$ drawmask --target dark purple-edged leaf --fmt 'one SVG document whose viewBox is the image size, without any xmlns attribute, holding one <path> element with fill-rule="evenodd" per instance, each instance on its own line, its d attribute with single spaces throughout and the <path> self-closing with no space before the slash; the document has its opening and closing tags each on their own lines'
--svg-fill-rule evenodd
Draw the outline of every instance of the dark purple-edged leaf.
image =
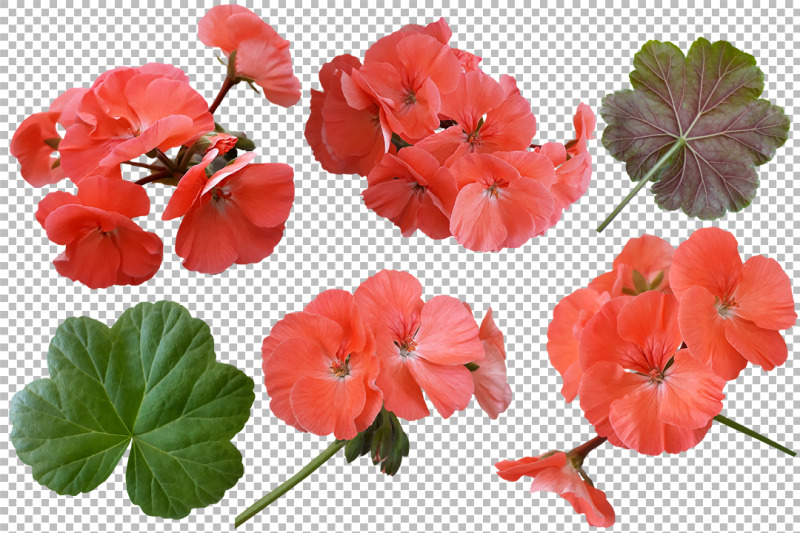
<svg viewBox="0 0 800 533">
<path fill-rule="evenodd" d="M 652 188 L 659 206 L 668 210 L 682 209 L 687 215 L 707 219 L 719 218 L 727 211 L 738 211 L 750 204 L 755 196 L 759 181 L 755 166 L 765 164 L 786 141 L 790 123 L 781 108 L 759 98 L 764 86 L 763 75 L 754 58 L 724 41 L 712 43 L 701 37 L 693 43 L 686 58 L 679 48 L 668 42 L 648 41 L 634 57 L 634 70 L 629 77 L 634 90 L 623 90 L 607 95 L 603 100 L 600 112 L 607 125 L 601 141 L 614 157 L 626 163 L 626 169 L 633 182 L 644 178 L 656 180 Z"/>
</svg>

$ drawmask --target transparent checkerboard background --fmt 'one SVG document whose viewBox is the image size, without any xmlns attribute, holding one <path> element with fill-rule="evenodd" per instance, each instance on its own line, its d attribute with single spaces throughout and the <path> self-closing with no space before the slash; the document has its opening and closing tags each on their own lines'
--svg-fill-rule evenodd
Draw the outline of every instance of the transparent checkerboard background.
<svg viewBox="0 0 800 533">
<path fill-rule="evenodd" d="M 59 252 L 33 218 L 37 201 L 47 192 L 25 185 L 7 148 L 13 132 L 26 115 L 44 110 L 65 88 L 88 85 L 102 70 L 160 60 L 183 67 L 204 97 L 213 98 L 225 71 L 196 37 L 196 24 L 207 8 L 150 6 L 146 8 L 2 8 L 0 15 L 0 171 L 7 186 L 0 198 L 0 471 L 0 531 L 221 531 L 232 529 L 232 517 L 317 455 L 330 440 L 289 429 L 271 414 L 262 381 L 259 345 L 273 323 L 328 288 L 355 289 L 359 282 L 382 268 L 407 269 L 421 280 L 427 297 L 446 293 L 470 302 L 480 317 L 491 305 L 507 340 L 509 379 L 515 396 L 509 411 L 493 422 L 474 405 L 446 421 L 437 415 L 406 426 L 412 442 L 411 455 L 394 479 L 382 475 L 364 458 L 349 466 L 340 454 L 303 484 L 246 525 L 244 531 L 588 531 L 585 521 L 555 494 L 528 494 L 528 482 L 508 483 L 494 475 L 494 461 L 570 448 L 594 435 L 577 406 L 565 404 L 558 393 L 562 383 L 545 355 L 546 329 L 556 302 L 606 269 L 627 240 L 648 231 L 677 244 L 706 223 L 656 209 L 651 193 L 641 194 L 603 235 L 593 229 L 631 187 L 622 167 L 593 140 L 595 171 L 589 191 L 546 236 L 517 249 L 489 255 L 465 251 L 452 240 L 435 242 L 422 236 L 403 238 L 391 223 L 366 209 L 358 196 L 366 180 L 323 172 L 302 137 L 312 87 L 318 88 L 317 69 L 338 53 L 362 54 L 371 42 L 407 23 L 427 23 L 445 15 L 453 29 L 452 45 L 483 55 L 483 69 L 492 75 L 513 74 L 531 103 L 539 125 L 537 140 L 571 139 L 573 110 L 581 100 L 596 110 L 603 94 L 626 87 L 633 55 L 647 39 L 671 40 L 685 51 L 696 37 L 727 40 L 754 54 L 766 76 L 765 96 L 796 118 L 800 95 L 796 38 L 800 25 L 791 9 L 580 8 L 557 5 L 536 8 L 478 7 L 466 2 L 445 11 L 428 1 L 426 7 L 369 8 L 364 0 L 361 7 L 250 5 L 291 42 L 296 71 L 303 84 L 303 100 L 290 110 L 272 106 L 245 86 L 235 87 L 216 118 L 230 127 L 247 131 L 258 143 L 259 160 L 293 164 L 298 196 L 281 245 L 261 264 L 234 267 L 214 277 L 183 270 L 173 248 L 178 223 L 158 220 L 170 192 L 158 186 L 148 187 L 155 209 L 142 225 L 165 239 L 164 265 L 155 278 L 140 286 L 94 291 L 57 275 L 50 262 Z M 235 440 L 244 457 L 246 474 L 222 501 L 176 522 L 147 516 L 127 500 L 123 460 L 108 481 L 91 493 L 75 497 L 60 496 L 37 484 L 8 441 L 10 398 L 28 382 L 48 375 L 45 358 L 49 339 L 65 317 L 87 314 L 111 324 L 129 305 L 168 298 L 179 302 L 211 325 L 219 360 L 237 365 L 257 381 L 251 420 Z M 676 456 L 648 457 L 606 445 L 592 455 L 586 467 L 617 511 L 616 531 L 790 531 L 797 519 L 800 483 L 790 458 L 717 424 L 698 447 Z M 794 280 L 800 280 L 800 214 L 792 172 L 798 154 L 797 118 L 787 143 L 761 171 L 762 185 L 752 207 L 714 223 L 735 233 L 745 256 L 761 253 L 779 260 Z M 728 388 L 724 414 L 799 448 L 800 371 L 794 355 L 786 365 L 769 374 L 749 368 Z M 799 338 L 795 329 L 785 336 L 792 354 Z M 49 189 L 71 190 L 66 183 Z"/>
</svg>

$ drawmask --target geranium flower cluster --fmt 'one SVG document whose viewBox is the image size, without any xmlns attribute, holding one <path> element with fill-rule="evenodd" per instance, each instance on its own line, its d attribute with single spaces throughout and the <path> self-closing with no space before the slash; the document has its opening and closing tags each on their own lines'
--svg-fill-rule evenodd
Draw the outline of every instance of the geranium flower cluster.
<svg viewBox="0 0 800 533">
<path fill-rule="evenodd" d="M 424 395 L 444 418 L 466 408 L 474 397 L 490 418 L 495 419 L 509 407 L 512 392 L 506 377 L 506 356 L 503 333 L 496 326 L 490 308 L 479 326 L 469 305 L 449 296 L 436 296 L 423 301 L 421 284 L 413 275 L 399 271 L 383 270 L 363 282 L 353 293 L 337 289 L 324 291 L 301 311 L 288 314 L 275 324 L 263 342 L 262 351 L 266 390 L 271 399 L 270 408 L 275 416 L 299 430 L 338 439 L 321 456 L 321 462 L 313 462 L 289 482 L 293 485 L 343 447 L 348 462 L 366 454 L 387 474 L 394 475 L 409 452 L 409 442 L 399 420 L 418 420 L 431 414 Z M 285 492 L 284 485 L 237 518 L 237 526 Z"/>
<path fill-rule="evenodd" d="M 792 327 L 797 319 L 790 280 L 777 261 L 759 255 L 742 262 L 734 235 L 715 227 L 697 230 L 676 249 L 659 237 L 647 235 L 630 240 L 614 262 L 612 271 L 598 276 L 586 287 L 574 292 L 557 303 L 548 331 L 548 350 L 550 361 L 563 378 L 562 394 L 569 403 L 578 396 L 585 417 L 599 436 L 569 452 L 549 452 L 539 456 L 497 463 L 499 476 L 513 481 L 524 475 L 536 478 L 531 489 L 559 492 L 594 526 L 611 526 L 615 515 L 603 492 L 595 488 L 581 467 L 588 452 L 605 442 L 649 455 L 684 452 L 702 441 L 715 419 L 794 455 L 791 451 L 721 416 L 724 386 L 750 364 L 769 371 L 787 361 L 787 347 L 780 331 Z"/>
<path fill-rule="evenodd" d="M 49 193 L 41 202 L 36 216 L 53 242 L 67 247 L 53 262 L 60 274 L 93 288 L 143 283 L 157 273 L 162 261 L 163 244 L 156 234 L 145 231 L 132 219 L 150 214 L 150 201 L 142 185 L 153 182 L 177 186 L 162 219 L 183 217 L 174 247 L 186 268 L 205 273 L 220 273 L 234 263 L 255 263 L 270 255 L 281 238 L 294 199 L 293 168 L 281 163 L 250 164 L 255 155 L 240 152 L 256 148 L 243 134 L 232 135 L 214 122 L 213 114 L 230 88 L 242 81 L 260 86 L 268 100 L 283 106 L 293 106 L 300 98 L 300 83 L 293 73 L 288 43 L 257 15 L 241 6 L 215 6 L 199 22 L 200 41 L 220 49 L 228 57 L 226 78 L 216 99 L 211 105 L 191 86 L 189 78 L 180 68 L 155 62 L 139 67 L 120 67 L 100 74 L 89 88 L 73 88 L 60 95 L 45 112 L 33 114 L 22 122 L 11 140 L 11 152 L 20 162 L 22 178 L 37 188 L 69 179 L 77 188 L 77 195 L 61 191 Z M 145 168 L 148 174 L 133 181 L 123 180 L 123 169 Z"/>
<path fill-rule="evenodd" d="M 564 211 L 587 191 L 592 169 L 587 143 L 595 128 L 595 116 L 587 105 L 579 105 L 575 117 L 576 138 L 564 144 L 550 142 L 540 146 L 531 144 L 536 132 L 536 121 L 529 102 L 521 95 L 514 78 L 505 74 L 497 81 L 479 69 L 480 57 L 449 45 L 452 32 L 444 18 L 426 26 L 408 25 L 372 44 L 361 61 L 350 55 L 339 55 L 322 67 L 319 74 L 322 91 L 312 90 L 311 111 L 304 133 L 322 167 L 332 173 L 365 175 L 369 184 L 362 194 L 367 207 L 396 224 L 406 237 L 418 230 L 435 239 L 453 238 L 468 249 L 485 252 L 518 247 L 555 225 Z"/>
</svg>

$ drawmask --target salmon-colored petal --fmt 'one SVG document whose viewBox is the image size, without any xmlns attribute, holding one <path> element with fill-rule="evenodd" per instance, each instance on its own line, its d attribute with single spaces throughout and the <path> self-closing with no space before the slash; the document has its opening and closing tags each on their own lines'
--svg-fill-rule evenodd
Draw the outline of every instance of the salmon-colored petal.
<svg viewBox="0 0 800 533">
<path fill-rule="evenodd" d="M 217 149 L 211 149 L 203 158 L 201 162 L 191 167 L 181 178 L 168 203 L 162 215 L 162 220 L 171 220 L 185 215 L 188 211 L 199 199 L 208 180 L 205 170 L 213 161 L 219 153 Z"/>
<path fill-rule="evenodd" d="M 677 352 L 673 364 L 664 372 L 664 380 L 660 388 L 659 420 L 677 427 L 697 429 L 707 426 L 713 417 L 719 414 L 722 409 L 723 391 L 726 381 L 693 357 L 686 348 Z"/>
<path fill-rule="evenodd" d="M 450 221 L 450 230 L 458 243 L 471 250 L 485 252 L 498 250 L 505 241 L 508 234 L 497 201 L 487 193 L 485 185 L 479 183 L 472 183 L 461 188 L 454 206 Z"/>
<path fill-rule="evenodd" d="M 779 330 L 790 328 L 795 324 L 797 317 L 794 307 L 793 293 L 790 279 L 777 261 L 759 255 L 750 258 L 742 266 L 740 279 L 733 296 L 738 306 L 735 310 L 736 316 L 752 322 L 762 328 Z"/>
<path fill-rule="evenodd" d="M 270 409 L 274 415 L 288 424 L 301 430 L 307 431 L 296 419 L 291 403 L 291 389 L 300 378 L 311 376 L 324 377 L 326 368 L 330 365 L 331 343 L 333 351 L 338 347 L 341 337 L 336 337 L 337 327 L 335 323 L 322 317 L 308 318 L 303 317 L 301 328 L 305 328 L 315 321 L 326 331 L 335 334 L 326 341 L 328 345 L 320 345 L 317 340 L 301 337 L 291 337 L 282 341 L 274 347 L 271 358 L 263 364 L 267 393 L 271 398 Z"/>
<path fill-rule="evenodd" d="M 561 493 L 562 497 L 569 501 L 577 513 L 585 515 L 588 525 L 595 527 L 611 527 L 615 522 L 615 513 L 604 492 L 589 485 L 584 482 L 581 492 L 565 492 Z"/>
<path fill-rule="evenodd" d="M 246 152 L 214 173 L 207 181 L 203 188 L 203 195 L 209 192 L 216 187 L 222 187 L 227 179 L 228 178 L 247 166 L 250 162 L 254 160 L 257 155 L 253 152 Z"/>
<path fill-rule="evenodd" d="M 700 286 L 705 288 L 715 296 L 723 298 L 731 295 L 739 280 L 742 263 L 738 250 L 738 243 L 732 234 L 719 228 L 711 227 L 696 230 L 687 240 L 680 244 L 674 254 L 670 277 L 670 286 L 678 298 L 682 299 L 683 294 L 692 286 Z"/>
<path fill-rule="evenodd" d="M 599 311 L 605 301 L 596 291 L 587 288 L 578 290 L 560 300 L 553 311 L 553 317 L 548 327 L 547 336 L 547 349 L 550 361 L 553 366 L 563 378 L 563 386 L 561 392 L 567 402 L 573 401 L 577 394 L 582 373 L 579 358 L 579 344 L 584 324 L 580 323 L 581 318 L 591 317 Z"/>
<path fill-rule="evenodd" d="M 385 408 L 394 413 L 400 418 L 412 421 L 427 417 L 430 413 L 426 404 L 419 384 L 410 371 L 407 358 L 401 357 L 397 349 L 392 350 L 393 346 L 387 351 L 392 352 L 390 356 L 380 358 L 380 373 L 376 381 L 377 386 L 383 391 Z"/>
<path fill-rule="evenodd" d="M 580 405 L 585 417 L 594 427 L 598 435 L 607 437 L 610 443 L 616 446 L 629 447 L 629 445 L 623 442 L 609 419 L 612 404 L 642 385 L 642 381 L 638 379 L 636 374 L 626 372 L 620 364 L 610 361 L 600 361 L 587 368 L 583 368 L 583 374 L 578 392 L 580 400 Z"/>
<path fill-rule="evenodd" d="M 415 147 L 422 149 L 432 154 L 441 164 L 445 164 L 449 160 L 457 153 L 466 152 L 468 147 L 466 143 L 467 137 L 460 127 L 454 126 L 435 133 L 426 137 L 419 142 L 415 144 Z"/>
<path fill-rule="evenodd" d="M 555 468 L 560 469 L 565 466 L 567 462 L 567 458 L 565 452 L 556 452 L 546 457 L 542 456 L 532 457 L 525 457 L 518 460 L 508 460 L 496 462 L 495 467 L 498 469 L 497 474 L 503 479 L 509 481 L 518 481 L 522 476 L 533 477 L 548 468 Z"/>
<path fill-rule="evenodd" d="M 384 406 L 383 395 L 382 391 L 374 385 L 370 386 L 365 382 L 364 388 L 365 392 L 365 403 L 361 413 L 355 418 L 354 423 L 357 428 L 368 428 L 373 422 Z"/>
<path fill-rule="evenodd" d="M 452 52 L 449 46 L 438 41 L 433 37 L 424 34 L 408 35 L 399 42 L 396 49 L 397 61 L 405 68 L 407 78 L 414 80 L 428 78 L 437 86 L 437 93 L 446 94 L 455 90 L 459 83 L 461 74 L 461 68 L 460 61 Z"/>
<path fill-rule="evenodd" d="M 22 177 L 30 184 L 36 187 L 40 187 L 57 182 L 64 178 L 65 174 L 57 158 L 51 157 L 55 150 L 44 142 L 51 139 L 61 141 L 61 137 L 55 126 L 60 113 L 52 112 L 43 112 L 31 115 L 22 122 L 14 133 L 10 146 L 10 152 L 20 163 Z"/>
<path fill-rule="evenodd" d="M 565 209 L 582 197 L 588 188 L 590 182 L 592 169 L 591 162 L 588 152 L 584 152 L 571 158 L 559 166 L 555 171 L 555 181 L 551 188 L 551 193 L 554 197 L 557 210 Z"/>
<path fill-rule="evenodd" d="M 416 214 L 417 228 L 432 239 L 444 239 L 451 236 L 450 229 L 450 220 L 441 207 L 442 203 L 432 191 L 421 196 L 420 201 L 420 207 Z M 455 189 L 453 179 L 453 191 Z"/>
<path fill-rule="evenodd" d="M 341 326 L 331 319 L 312 313 L 301 312 L 287 314 L 272 327 L 268 336 L 262 342 L 262 357 L 265 364 L 271 357 L 275 347 L 284 341 L 291 338 L 303 338 L 317 341 L 328 353 L 334 353 L 340 344 L 343 335 Z"/>
<path fill-rule="evenodd" d="M 401 100 L 393 111 L 393 115 L 401 127 L 396 130 L 405 137 L 412 139 L 419 139 L 434 133 L 440 123 L 438 116 L 441 103 L 439 90 L 432 79 L 427 78 L 420 84 L 413 87 L 413 102 L 408 104 L 406 100 Z"/>
<path fill-rule="evenodd" d="M 60 207 L 71 204 L 80 204 L 80 201 L 78 197 L 72 194 L 62 191 L 54 191 L 45 196 L 38 204 L 38 205 L 35 217 L 44 229 L 47 217 L 54 211 Z"/>
<path fill-rule="evenodd" d="M 421 205 L 418 196 L 424 194 L 419 191 L 420 186 L 416 183 L 403 179 L 380 182 L 368 186 L 362 193 L 366 206 L 380 216 L 389 219 L 402 230 L 404 236 L 411 235 L 417 228 L 417 214 Z"/>
<path fill-rule="evenodd" d="M 250 39 L 242 41 L 239 45 L 235 60 L 237 73 L 254 80 L 264 91 L 265 97 L 271 102 L 284 107 L 290 107 L 298 102 L 301 96 L 301 85 L 299 79 L 295 76 L 289 49 L 278 44 L 260 39 Z"/>
<path fill-rule="evenodd" d="M 480 135 L 484 145 L 488 144 L 492 146 L 492 151 L 502 150 L 506 151 L 525 150 L 529 147 L 536 132 L 536 120 L 531 109 L 530 102 L 519 93 L 506 95 L 501 105 L 488 111 L 483 125 L 480 131 Z"/>
<path fill-rule="evenodd" d="M 705 288 L 697 286 L 684 291 L 679 310 L 679 322 L 684 341 L 694 357 L 705 365 L 710 366 L 717 375 L 727 380 L 734 380 L 747 365 L 747 361 L 731 344 L 726 337 L 725 328 L 726 320 L 719 313 L 716 307 L 717 298 Z"/>
<path fill-rule="evenodd" d="M 678 301 L 673 295 L 669 295 L 656 291 L 648 291 L 633 298 L 621 309 L 617 318 L 617 330 L 621 339 L 645 348 L 642 355 L 646 361 L 645 369 L 649 370 L 654 368 L 663 369 L 683 342 L 678 320 Z"/>
<path fill-rule="evenodd" d="M 304 312 L 317 314 L 331 319 L 342 327 L 342 346 L 337 348 L 343 353 L 348 354 L 355 351 L 362 351 L 367 343 L 368 339 L 368 333 L 364 325 L 353 295 L 347 291 L 335 289 L 331 289 L 321 293 L 305 307 Z"/>
<path fill-rule="evenodd" d="M 776 330 L 760 328 L 752 322 L 737 317 L 725 321 L 724 326 L 726 338 L 730 343 L 745 359 L 767 371 L 770 371 L 786 362 L 788 355 L 787 346 L 781 334 Z"/>
<path fill-rule="evenodd" d="M 630 239 L 614 261 L 615 270 L 622 265 L 630 266 L 623 281 L 623 287 L 635 288 L 632 276 L 634 270 L 640 273 L 648 283 L 653 282 L 659 275 L 663 281 L 654 289 L 666 291 L 669 286 L 669 270 L 671 266 L 674 249 L 670 243 L 657 236 L 646 234 L 639 237 Z"/>
<path fill-rule="evenodd" d="M 647 366 L 640 349 L 632 343 L 623 339 L 619 334 L 617 328 L 619 314 L 625 305 L 631 301 L 632 297 L 622 296 L 606 302 L 586 324 L 582 331 L 579 341 L 579 359 L 580 365 L 584 372 L 599 362 L 606 361 L 617 363 L 626 369 L 633 370 L 647 374 L 651 368 Z"/>
<path fill-rule="evenodd" d="M 549 158 L 554 167 L 558 167 L 566 161 L 566 150 L 564 144 L 553 142 L 544 143 L 539 149 L 539 153 Z"/>
<path fill-rule="evenodd" d="M 422 292 L 422 286 L 416 278 L 407 272 L 388 270 L 382 270 L 361 283 L 355 292 L 354 297 L 359 310 L 366 324 L 377 333 L 380 329 L 388 329 L 392 335 L 392 340 L 401 341 L 411 337 L 419 327 L 420 319 L 424 303 L 421 298 Z"/>
<path fill-rule="evenodd" d="M 489 341 L 483 341 L 485 355 L 477 370 L 471 371 L 474 384 L 474 394 L 480 406 L 491 419 L 495 419 L 509 407 L 512 397 L 512 392 L 507 380 L 507 374 L 505 358 L 505 353 Z"/>
<path fill-rule="evenodd" d="M 88 176 L 99 175 L 121 177 L 119 165 L 108 167 L 99 167 L 99 162 L 106 157 L 120 144 L 119 139 L 113 138 L 92 138 L 92 127 L 82 122 L 75 122 L 66 132 L 59 146 L 60 161 L 65 175 L 74 183 L 79 184 L 81 180 Z"/>
<path fill-rule="evenodd" d="M 89 177 L 81 181 L 78 191 L 78 197 L 83 205 L 116 212 L 129 218 L 144 216 L 150 213 L 150 200 L 143 186 L 132 182 L 120 180 L 116 180 L 100 177 Z"/>
<path fill-rule="evenodd" d="M 408 368 L 411 374 L 426 394 L 442 417 L 449 418 L 454 412 L 465 409 L 470 403 L 474 390 L 473 380 L 469 370 L 461 365 L 443 365 L 432 363 L 422 357 L 411 357 L 408 361 Z"/>
<path fill-rule="evenodd" d="M 123 273 L 130 282 L 126 284 L 139 284 L 153 277 L 161 266 L 163 255 L 163 243 L 159 236 L 145 231 L 129 219 L 119 217 L 117 229 L 109 235 L 119 252 L 120 256 L 119 272 Z"/>
<path fill-rule="evenodd" d="M 552 213 L 553 203 L 552 197 L 545 186 L 538 182 L 527 177 L 511 182 L 499 195 L 497 199 L 498 205 L 502 211 L 502 218 L 507 231 L 507 237 L 502 247 L 513 248 L 521 246 L 536 235 L 542 233 L 548 226 L 548 221 Z"/>
<path fill-rule="evenodd" d="M 358 428 L 354 422 L 363 410 L 366 402 L 366 394 L 363 381 L 355 378 L 325 378 L 306 376 L 297 380 L 290 393 L 291 405 L 297 421 L 309 432 L 319 435 L 328 435 L 332 433 L 336 439 L 351 439 L 368 426 Z"/>
<path fill-rule="evenodd" d="M 215 6 L 208 10 L 198 23 L 198 38 L 207 46 L 221 48 L 226 56 L 239 47 L 239 43 L 244 39 L 259 38 L 269 41 L 282 41 L 275 31 L 257 15 L 245 7 L 236 5 L 222 5 Z"/>
<path fill-rule="evenodd" d="M 661 422 L 659 418 L 659 385 L 647 384 L 647 377 L 630 374 L 630 381 L 638 380 L 641 384 L 611 404 L 609 419 L 620 440 L 629 448 L 648 455 L 658 455 L 664 452 L 671 453 L 679 453 L 694 447 L 702 440 L 711 424 L 710 421 L 706 426 L 696 429 L 679 427 Z"/>
<path fill-rule="evenodd" d="M 430 362 L 443 365 L 462 365 L 472 362 L 481 362 L 485 351 L 479 338 L 479 329 L 472 315 L 458 299 L 448 296 L 436 296 L 427 301 L 422 309 L 420 325 L 415 337 L 417 344 L 416 355 Z"/>
<path fill-rule="evenodd" d="M 125 161 L 134 159 L 156 148 L 167 150 L 182 143 L 173 143 L 169 140 L 178 137 L 184 138 L 184 132 L 192 132 L 193 122 L 191 118 L 183 115 L 173 115 L 157 120 L 139 135 L 125 140 L 120 139 L 109 141 L 111 148 L 110 153 L 98 161 L 97 166 L 105 167 L 117 165 Z M 186 136 L 186 140 L 192 137 Z"/>
<path fill-rule="evenodd" d="M 74 281 L 78 281 L 93 289 L 106 288 L 115 284 L 120 261 L 119 251 L 110 238 L 97 229 L 85 232 L 75 240 L 67 244 L 66 250 L 54 260 L 54 265 L 58 273 Z"/>
<path fill-rule="evenodd" d="M 81 99 L 90 89 L 84 88 L 70 88 L 60 95 L 51 103 L 48 111 L 58 113 L 58 117 L 57 122 L 66 129 L 76 122 L 77 118 L 78 106 Z"/>
<path fill-rule="evenodd" d="M 544 155 L 536 152 L 520 151 L 501 151 L 492 153 L 496 156 L 515 168 L 519 172 L 521 176 L 529 178 L 549 188 L 555 181 L 555 170 L 551 161 Z"/>
<path fill-rule="evenodd" d="M 489 111 L 498 107 L 504 102 L 504 88 L 496 81 L 481 71 L 475 71 L 462 74 L 457 88 L 442 98 L 441 113 L 457 122 L 463 131 L 470 133 L 476 131 L 481 118 Z"/>
<path fill-rule="evenodd" d="M 267 228 L 257 226 L 249 222 L 238 210 L 235 216 L 228 217 L 236 228 L 237 238 L 236 246 L 237 252 L 236 264 L 246 265 L 260 262 L 272 254 L 283 237 L 285 226 L 281 225 Z"/>
<path fill-rule="evenodd" d="M 578 107 L 574 116 L 573 122 L 576 133 L 576 138 L 568 143 L 568 152 L 574 156 L 587 150 L 587 140 L 594 138 L 593 133 L 596 127 L 596 118 L 592 110 L 588 105 L 581 103 Z"/>
<path fill-rule="evenodd" d="M 175 252 L 184 259 L 183 265 L 186 269 L 209 274 L 216 274 L 222 272 L 233 264 L 238 256 L 236 239 L 241 238 L 236 235 L 222 211 L 214 201 L 209 198 L 205 198 L 185 214 L 177 233 L 175 244 Z"/>
<path fill-rule="evenodd" d="M 295 192 L 292 167 L 282 163 L 265 163 L 248 165 L 229 177 L 224 187 L 226 192 L 230 193 L 232 200 L 245 216 L 254 224 L 261 227 L 274 227 L 282 224 L 287 220 L 293 204 Z"/>
<path fill-rule="evenodd" d="M 57 244 L 66 245 L 90 231 L 99 230 L 105 234 L 116 229 L 119 219 L 114 214 L 101 209 L 74 204 L 66 204 L 52 211 L 45 221 L 45 228 L 48 239 Z"/>
</svg>

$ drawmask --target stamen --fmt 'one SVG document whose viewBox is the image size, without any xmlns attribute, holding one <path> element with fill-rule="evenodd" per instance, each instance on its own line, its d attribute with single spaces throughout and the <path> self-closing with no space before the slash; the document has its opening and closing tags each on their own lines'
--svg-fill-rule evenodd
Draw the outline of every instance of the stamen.
<svg viewBox="0 0 800 533">
<path fill-rule="evenodd" d="M 649 376 L 649 383 L 654 384 L 658 384 L 662 383 L 664 378 L 664 372 L 656 368 L 655 368 L 650 371 Z"/>
<path fill-rule="evenodd" d="M 349 375 L 349 360 L 350 356 L 348 355 L 345 361 L 334 360 L 331 364 L 331 373 L 337 378 L 341 379 Z"/>
<path fill-rule="evenodd" d="M 410 338 L 403 341 L 399 344 L 400 353 L 401 357 L 407 357 L 415 351 L 417 347 L 417 343 L 412 339 L 414 338 Z"/>
</svg>

